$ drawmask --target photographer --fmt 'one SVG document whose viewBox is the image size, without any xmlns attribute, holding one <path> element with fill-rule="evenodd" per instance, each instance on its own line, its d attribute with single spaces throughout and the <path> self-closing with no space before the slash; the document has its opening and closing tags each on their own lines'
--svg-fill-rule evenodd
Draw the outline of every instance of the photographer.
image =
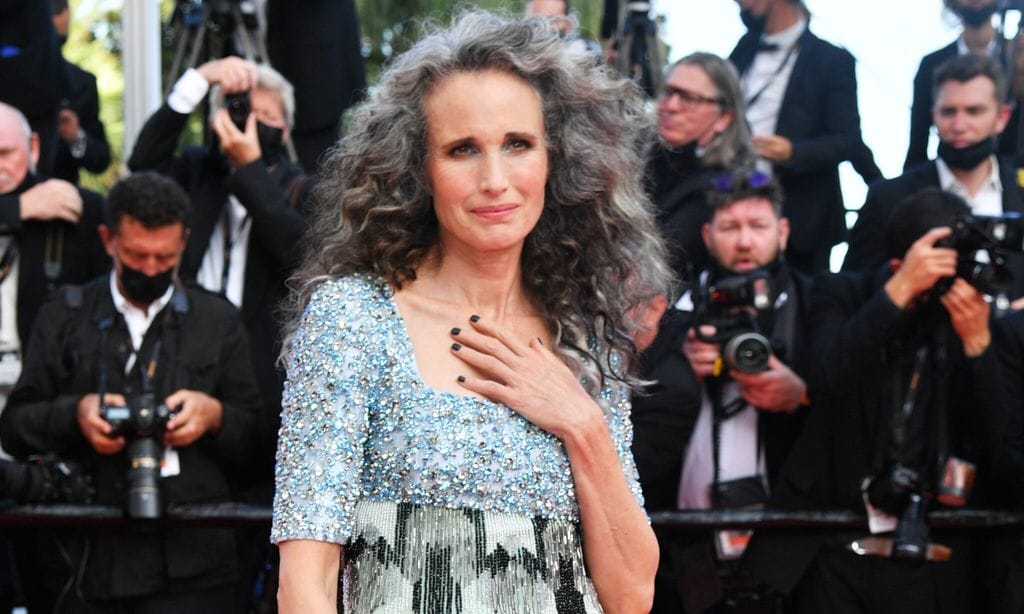
<svg viewBox="0 0 1024 614">
<path fill-rule="evenodd" d="M 741 167 L 717 176 L 707 197 L 713 213 L 701 231 L 713 264 L 699 275 L 698 289 L 684 295 L 676 307 L 689 313 L 683 351 L 695 377 L 701 401 L 697 421 L 686 448 L 678 481 L 677 507 L 681 509 L 719 509 L 765 505 L 780 468 L 800 430 L 808 406 L 807 387 L 802 377 L 806 361 L 804 321 L 810 282 L 789 268 L 783 257 L 789 233 L 788 221 L 781 216 L 781 191 L 773 180 L 760 172 Z M 688 538 L 680 536 L 672 543 L 662 545 L 662 565 L 656 587 L 655 612 L 701 612 L 715 604 L 723 591 L 735 600 L 760 599 L 730 567 L 723 568 L 723 585 L 719 587 L 714 549 L 721 561 L 735 559 L 742 551 L 742 546 L 722 548 L 724 543 L 741 544 L 750 536 L 718 531 L 712 545 L 706 537 Z M 729 340 L 753 333 L 764 353 L 757 355 L 758 364 L 743 364 L 743 358 L 756 355 L 744 349 L 728 350 Z M 754 285 L 765 294 L 754 301 L 746 292 Z M 740 300 L 722 299 L 728 285 Z"/>
<path fill-rule="evenodd" d="M 774 503 L 789 509 L 845 508 L 868 513 L 872 534 L 894 531 L 892 558 L 856 555 L 847 547 L 863 535 L 840 535 L 828 540 L 808 536 L 799 544 L 753 543 L 749 559 L 761 577 L 785 591 L 803 577 L 794 595 L 799 612 L 975 612 L 984 599 L 974 582 L 982 565 L 979 539 L 947 534 L 936 540 L 952 547 L 952 560 L 926 563 L 927 525 L 921 520 L 917 540 L 917 559 L 898 561 L 910 551 L 896 546 L 909 527 L 915 497 L 936 505 L 984 505 L 991 482 L 992 457 L 1005 422 L 1003 383 L 990 323 L 990 307 L 981 293 L 958 274 L 957 219 L 970 211 L 960 197 L 931 188 L 896 206 L 886 232 L 888 263 L 871 272 L 827 276 L 815 288 L 809 313 L 815 346 L 812 377 L 821 411 L 813 413 L 784 470 Z M 948 468 L 974 466 L 977 478 L 954 497 L 945 491 Z"/>
<path fill-rule="evenodd" d="M 127 505 L 134 517 L 144 490 L 136 490 L 139 468 L 153 467 L 151 476 L 163 503 L 152 510 L 158 516 L 167 505 L 231 500 L 231 478 L 253 460 L 260 399 L 243 330 L 235 309 L 224 299 L 203 291 L 183 288 L 175 278 L 187 238 L 188 197 L 174 182 L 153 173 L 140 173 L 122 180 L 110 192 L 101 236 L 114 264 L 111 274 L 78 289 L 71 288 L 41 309 L 21 376 L 0 419 L 0 441 L 17 459 L 48 451 L 90 466 L 98 504 Z M 225 612 L 233 606 L 238 569 L 233 531 L 226 529 L 159 528 L 142 524 L 130 530 L 114 532 L 108 530 L 45 532 L 20 544 L 20 562 L 31 611 L 148 612 Z M 163 420 L 151 425 L 140 409 L 151 410 L 155 416 L 169 409 Z M 138 456 L 139 442 L 158 451 L 154 457 Z M 112 419 L 116 411 L 132 411 L 131 419 Z"/>
<path fill-rule="evenodd" d="M 940 188 L 964 199 L 974 214 L 995 215 L 1011 212 L 1024 212 L 1024 202 L 1015 164 L 996 155 L 997 143 L 1010 117 L 1010 108 L 1003 102 L 1006 83 L 997 61 L 988 56 L 965 54 L 953 58 L 941 65 L 934 73 L 934 107 L 931 114 L 939 134 L 938 158 L 915 165 L 898 177 L 875 184 L 870 188 L 851 233 L 843 271 L 875 271 L 886 259 L 885 235 L 897 204 L 926 188 Z M 1008 259 L 1016 281 L 1007 293 L 1010 300 L 1024 296 L 1024 255 L 1014 254 Z"/>
<path fill-rule="evenodd" d="M 287 160 L 284 147 L 293 124 L 295 105 L 292 87 L 276 70 L 234 56 L 207 62 L 195 69 L 189 69 L 175 84 L 165 104 L 150 117 L 140 133 L 127 166 L 134 171 L 155 170 L 174 178 L 188 193 L 195 208 L 189 240 L 182 259 L 180 277 L 226 297 L 241 311 L 264 401 L 260 438 L 263 455 L 242 476 L 249 487 L 246 497 L 269 504 L 272 488 L 273 461 L 283 378 L 275 363 L 280 351 L 279 323 L 274 309 L 286 295 L 285 281 L 302 253 L 298 246 L 306 227 L 305 207 L 311 182 L 299 166 Z M 188 147 L 178 156 L 174 151 L 191 114 L 211 91 L 213 145 Z M 224 104 L 230 100 L 235 118 Z"/>
</svg>

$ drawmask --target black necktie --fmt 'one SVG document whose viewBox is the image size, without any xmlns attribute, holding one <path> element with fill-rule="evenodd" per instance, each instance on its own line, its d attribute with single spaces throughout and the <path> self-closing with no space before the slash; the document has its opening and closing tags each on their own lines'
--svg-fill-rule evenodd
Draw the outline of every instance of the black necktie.
<svg viewBox="0 0 1024 614">
<path fill-rule="evenodd" d="M 757 51 L 760 52 L 764 51 L 767 52 L 772 52 L 780 50 L 780 46 L 775 43 L 771 43 L 760 40 L 757 45 Z"/>
</svg>

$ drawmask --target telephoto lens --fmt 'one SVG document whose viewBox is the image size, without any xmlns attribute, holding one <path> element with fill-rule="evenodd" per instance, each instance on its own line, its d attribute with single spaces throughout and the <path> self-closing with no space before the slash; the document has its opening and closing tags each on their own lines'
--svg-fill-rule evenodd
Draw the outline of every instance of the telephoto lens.
<svg viewBox="0 0 1024 614">
<path fill-rule="evenodd" d="M 127 453 L 130 463 L 127 474 L 129 486 L 128 497 L 128 516 L 137 519 L 158 519 L 161 515 L 161 499 L 159 485 L 163 446 L 159 440 L 151 437 L 143 437 L 130 440 L 127 445 Z"/>
</svg>

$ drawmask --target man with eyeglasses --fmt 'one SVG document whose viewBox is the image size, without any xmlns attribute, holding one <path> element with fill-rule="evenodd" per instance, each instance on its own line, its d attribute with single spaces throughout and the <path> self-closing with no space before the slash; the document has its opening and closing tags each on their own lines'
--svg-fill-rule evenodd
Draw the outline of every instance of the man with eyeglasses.
<svg viewBox="0 0 1024 614">
<path fill-rule="evenodd" d="M 850 158 L 869 182 L 881 177 L 870 151 L 861 139 L 854 60 L 851 54 L 815 36 L 808 28 L 809 13 L 801 0 L 737 0 L 741 18 L 748 29 L 729 57 L 740 72 L 747 109 L 746 117 L 750 124 L 757 153 L 763 159 L 763 170 L 769 170 L 778 177 L 786 197 L 783 211 L 792 224 L 792 235 L 787 255 L 790 266 L 809 274 L 828 271 L 831 247 L 843 240 L 846 231 L 844 206 L 837 165 Z"/>
<path fill-rule="evenodd" d="M 710 216 L 705 195 L 713 178 L 729 167 L 752 163 L 755 158 L 749 130 L 743 118 L 744 110 L 738 75 L 729 62 L 713 54 L 700 52 L 686 56 L 675 63 L 666 74 L 658 100 L 658 138 L 648 153 L 647 189 L 656 206 L 658 227 L 667 244 L 673 269 L 682 280 L 690 282 L 693 274 L 706 268 L 709 261 L 700 229 Z"/>
<path fill-rule="evenodd" d="M 806 371 L 806 307 L 811 283 L 789 268 L 783 257 L 789 236 L 789 223 L 781 214 L 781 195 L 777 183 L 762 172 L 743 167 L 719 173 L 706 197 L 713 213 L 701 232 L 712 262 L 700 273 L 697 287 L 679 299 L 677 331 L 689 369 L 680 380 L 693 382 L 697 420 L 674 463 L 661 468 L 638 462 L 642 487 L 653 502 L 665 498 L 665 488 L 674 489 L 676 509 L 723 509 L 765 505 L 783 463 L 802 426 L 809 404 L 808 388 L 801 374 Z M 656 585 L 654 612 L 704 612 L 722 597 L 748 605 L 771 598 L 736 571 L 736 560 L 742 553 L 749 533 L 722 531 L 713 535 L 679 536 L 662 541 L 662 561 Z M 758 335 L 761 349 L 766 349 L 758 365 L 742 364 L 734 358 L 747 354 L 745 349 L 730 350 L 736 340 L 749 333 Z M 633 450 L 638 459 L 653 456 L 651 448 L 663 441 L 657 432 L 642 425 L 635 428 Z M 735 296 L 752 289 L 763 293 L 766 302 L 738 300 L 732 307 L 720 302 L 724 287 L 731 287 Z M 634 417 L 634 423 L 645 421 L 643 415 Z M 672 471 L 675 480 L 664 477 Z"/>
</svg>

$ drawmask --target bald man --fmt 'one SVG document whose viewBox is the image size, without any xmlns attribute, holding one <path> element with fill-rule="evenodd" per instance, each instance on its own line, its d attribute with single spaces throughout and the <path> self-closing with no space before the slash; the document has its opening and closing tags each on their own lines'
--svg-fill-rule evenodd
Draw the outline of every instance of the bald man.
<svg viewBox="0 0 1024 614">
<path fill-rule="evenodd" d="M 3 367 L 24 351 L 34 315 L 42 304 L 62 285 L 83 283 L 108 270 L 109 262 L 97 232 L 102 216 L 103 199 L 98 194 L 77 188 L 66 181 L 45 178 L 35 172 L 40 153 L 38 135 L 32 132 L 24 115 L 12 106 L 0 102 L 0 390 L 6 384 L 11 374 Z"/>
</svg>

